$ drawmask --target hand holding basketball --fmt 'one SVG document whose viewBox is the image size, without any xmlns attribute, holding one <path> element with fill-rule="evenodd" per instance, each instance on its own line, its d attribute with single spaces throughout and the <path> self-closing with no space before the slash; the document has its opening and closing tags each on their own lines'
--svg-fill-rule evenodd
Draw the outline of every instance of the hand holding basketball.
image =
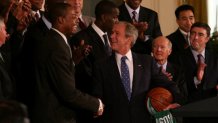
<svg viewBox="0 0 218 123">
<path fill-rule="evenodd" d="M 146 103 L 148 103 L 148 98 L 149 98 L 151 106 L 158 112 L 162 111 L 166 109 L 168 108 L 166 107 L 170 108 L 171 107 L 167 107 L 172 104 L 173 100 L 173 96 L 172 96 L 171 92 L 164 88 L 160 87 L 157 87 L 152 89 L 148 92 L 147 97 Z"/>
</svg>

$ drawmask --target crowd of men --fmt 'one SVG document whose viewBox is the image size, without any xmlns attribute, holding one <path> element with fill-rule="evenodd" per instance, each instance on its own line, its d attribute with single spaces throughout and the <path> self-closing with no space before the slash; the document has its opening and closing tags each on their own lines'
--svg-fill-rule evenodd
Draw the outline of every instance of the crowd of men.
<svg viewBox="0 0 218 123">
<path fill-rule="evenodd" d="M 147 93 L 153 88 L 158 87 L 163 87 L 171 92 L 173 96 L 173 103 L 168 105 L 166 110 L 177 108 L 190 103 L 216 96 L 218 89 L 218 59 L 216 54 L 207 49 L 207 44 L 210 39 L 210 28 L 207 23 L 195 22 L 195 17 L 194 8 L 190 5 L 181 5 L 175 11 L 176 21 L 178 25 L 178 29 L 174 32 L 166 37 L 162 35 L 158 18 L 158 13 L 141 5 L 142 0 L 126 0 L 119 6 L 108 0 L 101 0 L 95 7 L 95 17 L 86 16 L 82 14 L 83 4 L 84 0 L 4 0 L 0 3 L 0 115 L 0 120 L 9 123 L 79 123 L 150 123 L 155 122 L 153 117 L 147 111 L 145 102 Z M 218 118 L 184 118 L 181 122 L 185 123 L 202 122 L 217 122 Z M 13 117 L 6 117 L 4 114 L 13 115 Z M 23 104 L 28 108 L 23 109 Z M 41 11 L 42 7 L 46 10 Z M 11 113 L 1 113 L 4 112 L 13 112 Z"/>
</svg>

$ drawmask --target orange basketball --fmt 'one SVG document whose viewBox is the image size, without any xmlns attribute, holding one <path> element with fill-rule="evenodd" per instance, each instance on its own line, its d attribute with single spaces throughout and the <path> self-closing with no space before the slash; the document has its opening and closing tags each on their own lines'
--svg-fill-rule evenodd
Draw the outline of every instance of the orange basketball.
<svg viewBox="0 0 218 123">
<path fill-rule="evenodd" d="M 171 92 L 164 88 L 160 87 L 157 87 L 152 89 L 148 92 L 147 97 L 146 103 L 148 103 L 147 101 L 149 97 L 150 101 L 150 105 L 158 112 L 163 111 L 163 109 L 164 109 L 170 104 L 173 102 L 173 97 L 171 93 Z"/>
</svg>

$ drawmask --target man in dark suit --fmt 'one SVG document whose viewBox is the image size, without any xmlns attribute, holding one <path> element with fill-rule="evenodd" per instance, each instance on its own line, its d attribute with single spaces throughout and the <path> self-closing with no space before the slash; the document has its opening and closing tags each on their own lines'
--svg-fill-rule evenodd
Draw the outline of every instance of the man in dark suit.
<svg viewBox="0 0 218 123">
<path fill-rule="evenodd" d="M 84 92 L 89 93 L 91 94 L 93 87 L 92 76 L 93 78 L 93 66 L 94 62 L 98 60 L 109 56 L 111 51 L 110 47 L 109 40 L 105 40 L 103 36 L 107 34 L 106 39 L 108 39 L 109 34 L 110 36 L 111 29 L 113 25 L 118 19 L 118 9 L 116 5 L 113 2 L 109 1 L 102 0 L 96 5 L 95 10 L 96 19 L 94 23 L 87 28 L 81 31 L 74 35 L 70 41 L 70 42 L 72 49 L 80 44 L 81 40 L 84 40 L 84 43 L 91 46 L 92 48 L 91 52 L 89 54 L 85 54 L 87 55 L 79 64 L 75 66 L 76 70 L 75 74 L 76 82 L 76 87 L 77 87 Z M 80 116 L 79 120 L 80 120 L 85 123 L 87 122 L 91 123 L 93 119 L 92 115 L 88 114 L 86 118 L 84 118 L 87 111 L 79 111 L 81 112 L 79 116 Z"/>
<path fill-rule="evenodd" d="M 75 88 L 74 69 L 74 64 L 72 60 L 72 53 L 70 48 L 66 37 L 70 36 L 72 34 L 73 26 L 75 30 L 75 28 L 77 17 L 73 8 L 71 5 L 64 3 L 55 3 L 49 10 L 49 16 L 52 27 L 41 42 L 35 42 L 33 49 L 33 58 L 28 65 L 26 63 L 26 67 L 32 75 L 32 79 L 33 80 L 29 81 L 32 91 L 26 93 L 33 93 L 32 98 L 30 98 L 32 104 L 27 108 L 30 108 L 30 112 L 31 123 L 76 123 L 76 109 L 83 108 L 91 111 L 97 115 L 101 115 L 103 110 L 102 104 L 100 100 L 84 93 Z"/>
<path fill-rule="evenodd" d="M 20 53 L 19 51 L 17 56 L 18 56 L 14 61 L 13 67 L 16 79 L 18 84 L 16 85 L 17 87 L 17 99 L 22 102 L 28 106 L 29 106 L 30 103 L 32 103 L 30 97 L 32 98 L 33 97 L 32 93 L 30 93 L 33 87 L 33 85 L 26 81 L 32 80 L 33 76 L 32 72 L 30 72 L 29 68 L 24 66 L 30 66 L 33 64 L 32 63 L 28 61 L 33 61 L 35 57 L 35 55 L 33 55 L 35 51 L 35 49 L 34 47 L 40 44 L 44 39 L 48 31 L 51 29 L 52 25 L 48 18 L 48 8 L 58 0 L 50 1 L 52 0 L 46 0 L 45 5 L 45 11 L 41 16 L 39 20 L 35 23 L 28 27 L 28 29 L 25 34 L 24 40 L 22 44 L 19 48 L 20 48 Z"/>
<path fill-rule="evenodd" d="M 206 49 L 206 45 L 208 42 L 210 38 L 210 27 L 206 24 L 197 22 L 192 25 L 190 32 L 190 44 L 191 44 L 189 48 L 187 48 L 181 56 L 179 60 L 180 65 L 185 69 L 186 82 L 187 86 L 188 94 L 188 103 L 201 100 L 212 97 L 217 96 L 218 86 L 218 74 L 217 76 L 218 68 L 218 61 L 217 56 Z M 217 118 L 195 118 L 189 121 L 192 122 L 218 122 Z M 188 120 L 187 123 L 189 123 Z"/>
<path fill-rule="evenodd" d="M 192 6 L 188 5 L 185 4 L 178 7 L 175 11 L 176 21 L 178 25 L 179 26 L 177 30 L 166 37 L 172 42 L 172 52 L 170 56 L 169 55 L 169 60 L 172 61 L 174 60 L 174 57 L 176 57 L 187 48 L 190 44 L 189 40 L 188 39 L 190 30 L 193 23 L 195 22 L 194 9 Z"/>
<path fill-rule="evenodd" d="M 178 86 L 182 95 L 184 98 L 187 97 L 187 90 L 185 78 L 185 74 L 183 69 L 177 65 L 172 63 L 168 61 L 168 58 L 172 51 L 172 43 L 165 37 L 161 36 L 156 38 L 155 38 L 153 42 L 152 43 L 152 53 L 154 58 L 157 63 L 157 65 L 163 73 L 167 75 L 169 79 L 173 80 Z M 184 100 L 183 102 L 184 104 L 186 100 Z"/>
<path fill-rule="evenodd" d="M 173 93 L 175 101 L 176 103 L 178 100 L 178 89 L 176 86 L 175 82 L 170 81 L 165 75 L 160 72 L 157 67 L 153 58 L 149 55 L 135 54 L 130 50 L 136 40 L 138 35 L 138 31 L 134 26 L 127 22 L 119 22 L 114 25 L 112 32 L 111 39 L 111 46 L 114 52 L 113 55 L 96 63 L 94 74 L 94 80 L 95 84 L 94 89 L 94 93 L 98 97 L 104 102 L 105 106 L 104 113 L 100 120 L 103 123 L 151 123 L 151 117 L 147 111 L 145 102 L 146 98 L 146 93 L 153 87 L 160 86 L 165 87 Z"/>
<path fill-rule="evenodd" d="M 133 23 L 137 28 L 139 32 L 139 35 L 135 45 L 134 45 L 132 49 L 134 52 L 141 53 L 145 53 L 150 55 L 151 51 L 151 48 L 152 40 L 157 37 L 162 35 L 162 32 L 161 32 L 157 13 L 154 11 L 139 5 L 142 3 L 142 0 L 126 0 L 119 8 L 120 11 L 119 18 L 120 21 L 125 21 Z M 132 13 L 134 10 L 135 14 Z"/>
<path fill-rule="evenodd" d="M 200 100 L 217 95 L 217 91 L 218 77 L 216 73 L 217 70 L 218 72 L 218 60 L 216 56 L 212 53 L 205 49 L 206 45 L 208 42 L 210 38 L 210 28 L 207 24 L 203 23 L 194 23 L 191 28 L 190 35 L 190 47 L 185 50 L 184 54 L 182 54 L 179 60 L 179 64 L 180 64 L 185 68 L 186 72 L 187 84 L 189 96 L 189 102 L 197 101 Z M 203 61 L 205 65 L 203 65 L 204 69 L 201 75 L 197 74 L 200 68 L 198 58 L 199 60 L 198 55 L 200 55 L 200 53 L 203 57 Z"/>
<path fill-rule="evenodd" d="M 7 64 L 7 60 L 6 62 L 3 57 L 1 51 L 0 53 L 0 97 L 1 101 L 3 99 L 14 99 L 15 93 L 15 83 L 14 83 L 12 75 Z M 6 29 L 5 22 L 4 24 L 4 20 L 0 15 L 0 47 L 4 44 L 7 39 L 6 39 L 8 36 Z"/>
</svg>

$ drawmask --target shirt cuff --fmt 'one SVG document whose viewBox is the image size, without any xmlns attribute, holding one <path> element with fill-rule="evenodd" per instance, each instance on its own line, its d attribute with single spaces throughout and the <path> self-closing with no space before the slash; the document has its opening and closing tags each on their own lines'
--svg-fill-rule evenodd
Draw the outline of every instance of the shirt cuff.
<svg viewBox="0 0 218 123">
<path fill-rule="evenodd" d="M 98 111 L 103 110 L 103 104 L 101 100 L 99 99 L 98 98 L 99 102 L 99 106 Z"/>
<path fill-rule="evenodd" d="M 149 40 L 149 35 L 145 35 L 144 43 L 145 42 Z"/>
<path fill-rule="evenodd" d="M 197 84 L 198 85 L 202 82 L 198 80 L 196 76 L 194 78 L 194 83 L 196 88 L 197 88 Z"/>
</svg>

